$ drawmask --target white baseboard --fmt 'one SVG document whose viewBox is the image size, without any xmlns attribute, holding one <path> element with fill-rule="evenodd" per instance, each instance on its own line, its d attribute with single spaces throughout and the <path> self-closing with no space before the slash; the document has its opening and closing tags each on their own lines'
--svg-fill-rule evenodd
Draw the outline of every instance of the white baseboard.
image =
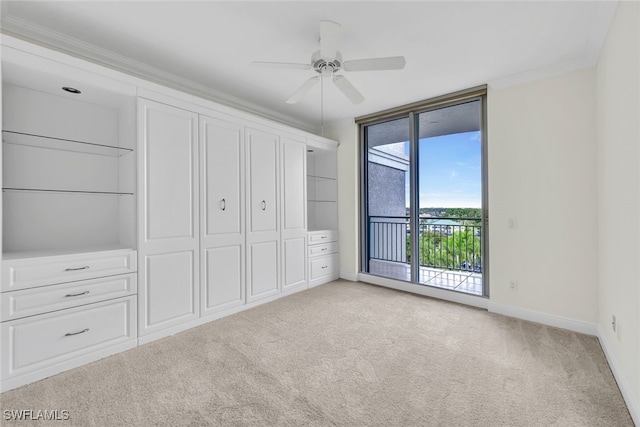
<svg viewBox="0 0 640 427">
<path fill-rule="evenodd" d="M 366 283 L 403 291 L 416 294 L 448 301 L 480 308 L 487 309 L 488 299 L 483 297 L 472 295 L 444 289 L 440 289 L 432 287 L 378 276 L 362 273 L 357 276 L 358 281 Z"/>
<path fill-rule="evenodd" d="M 289 289 L 283 292 L 242 304 L 241 304 L 215 312 L 204 314 L 199 317 L 174 326 L 159 330 L 150 334 L 138 336 L 138 345 L 143 345 L 190 329 L 214 321 L 258 306 L 305 290 L 311 286 L 306 284 Z"/>
<path fill-rule="evenodd" d="M 606 358 L 629 411 L 632 419 L 636 426 L 640 426 L 640 405 L 637 396 L 635 396 L 622 372 L 622 370 L 616 357 L 606 337 L 601 325 L 598 325 L 597 330 L 597 335 Z"/>
<path fill-rule="evenodd" d="M 340 278 L 346 280 L 354 282 L 356 282 L 359 280 L 358 275 L 358 273 L 340 272 Z"/>
<path fill-rule="evenodd" d="M 129 339 L 119 344 L 86 354 L 34 371 L 28 372 L 22 375 L 16 377 L 3 379 L 0 385 L 0 392 L 5 392 L 46 378 L 81 366 L 113 355 L 137 347 L 137 342 L 135 338 Z"/>
<path fill-rule="evenodd" d="M 488 307 L 488 311 L 494 313 L 551 326 L 576 332 L 594 336 L 598 335 L 597 324 L 567 318 L 546 313 L 531 310 L 502 304 L 489 301 Z"/>
</svg>

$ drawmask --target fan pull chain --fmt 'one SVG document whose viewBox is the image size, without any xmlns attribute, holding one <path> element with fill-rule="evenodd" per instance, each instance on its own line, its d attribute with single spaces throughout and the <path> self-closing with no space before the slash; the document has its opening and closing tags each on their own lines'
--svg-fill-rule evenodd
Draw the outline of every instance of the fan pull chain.
<svg viewBox="0 0 640 427">
<path fill-rule="evenodd" d="M 321 73 L 320 77 L 321 83 L 321 136 L 324 137 L 324 77 Z"/>
</svg>

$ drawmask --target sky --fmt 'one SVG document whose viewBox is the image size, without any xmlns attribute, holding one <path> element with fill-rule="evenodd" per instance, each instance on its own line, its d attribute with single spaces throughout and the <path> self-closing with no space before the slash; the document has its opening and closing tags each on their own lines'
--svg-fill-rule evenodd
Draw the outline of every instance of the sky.
<svg viewBox="0 0 640 427">
<path fill-rule="evenodd" d="M 419 176 L 420 208 L 429 207 L 450 207 L 481 208 L 481 143 L 479 131 L 463 133 L 444 135 L 436 137 L 420 139 L 419 144 Z M 407 195 L 406 199 L 409 203 L 409 182 L 407 173 L 406 187 Z M 408 155 L 408 142 L 405 146 L 405 151 Z"/>
</svg>

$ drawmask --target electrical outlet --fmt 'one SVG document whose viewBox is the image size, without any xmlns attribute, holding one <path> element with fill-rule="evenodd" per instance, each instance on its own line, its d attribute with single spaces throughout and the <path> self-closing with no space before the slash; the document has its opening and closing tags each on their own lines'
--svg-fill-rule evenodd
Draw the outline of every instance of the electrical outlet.
<svg viewBox="0 0 640 427">
<path fill-rule="evenodd" d="M 612 319 L 611 323 L 612 329 L 615 333 L 616 332 L 617 324 L 616 316 L 614 315 L 612 315 Z"/>
<path fill-rule="evenodd" d="M 514 292 L 518 290 L 518 284 L 517 280 L 510 280 L 509 283 L 509 288 Z"/>
</svg>

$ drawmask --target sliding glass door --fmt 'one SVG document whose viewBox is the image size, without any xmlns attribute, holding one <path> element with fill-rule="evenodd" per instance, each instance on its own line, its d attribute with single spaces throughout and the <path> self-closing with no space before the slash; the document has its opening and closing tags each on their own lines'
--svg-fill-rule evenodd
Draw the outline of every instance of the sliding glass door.
<svg viewBox="0 0 640 427">
<path fill-rule="evenodd" d="M 366 127 L 366 147 L 367 153 L 366 174 L 367 178 L 366 199 L 368 241 L 367 250 L 367 267 L 371 273 L 397 279 L 410 281 L 411 277 L 409 221 L 411 209 L 409 155 L 410 145 L 409 138 L 410 128 L 408 117 L 396 119 Z"/>
<path fill-rule="evenodd" d="M 362 272 L 476 295 L 486 295 L 486 243 L 485 145 L 483 111 L 484 98 L 479 96 L 470 99 L 431 106 L 427 105 L 389 120 L 382 120 L 361 126 L 363 149 L 363 237 Z"/>
<path fill-rule="evenodd" d="M 418 136 L 417 165 L 418 176 L 419 256 L 420 275 L 419 282 L 428 285 L 482 295 L 482 161 L 481 100 L 426 111 L 417 115 Z"/>
</svg>

